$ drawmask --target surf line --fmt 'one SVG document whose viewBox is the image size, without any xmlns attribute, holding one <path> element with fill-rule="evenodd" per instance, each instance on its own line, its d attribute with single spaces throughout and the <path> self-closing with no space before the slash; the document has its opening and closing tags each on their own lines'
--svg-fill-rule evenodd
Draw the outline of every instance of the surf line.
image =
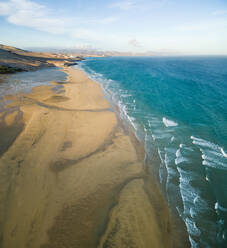
<svg viewBox="0 0 227 248">
<path fill-rule="evenodd" d="M 227 152 L 226 154 L 223 148 L 220 148 L 220 150 L 224 157 L 227 158 Z"/>
</svg>

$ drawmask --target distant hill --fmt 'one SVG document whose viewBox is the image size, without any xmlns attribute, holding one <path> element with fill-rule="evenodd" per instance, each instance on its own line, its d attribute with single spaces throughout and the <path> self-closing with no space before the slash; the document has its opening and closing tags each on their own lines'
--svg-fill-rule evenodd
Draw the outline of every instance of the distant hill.
<svg viewBox="0 0 227 248">
<path fill-rule="evenodd" d="M 20 71 L 26 71 L 33 70 L 41 68 L 53 66 L 57 66 L 61 64 L 68 63 L 71 61 L 75 60 L 75 57 L 74 59 L 66 55 L 62 55 L 49 53 L 34 52 L 23 50 L 18 48 L 0 44 L 0 73 L 6 73 Z"/>
<path fill-rule="evenodd" d="M 28 48 L 30 49 L 37 52 L 44 51 L 51 53 L 55 53 L 65 55 L 79 56 L 90 57 L 97 57 L 114 56 L 134 56 L 134 54 L 130 52 L 126 52 L 110 51 L 103 51 L 95 49 L 88 49 L 70 48 L 48 48 L 50 47 L 37 48 L 33 47 L 35 48 Z"/>
<path fill-rule="evenodd" d="M 37 52 L 41 52 L 54 53 L 65 55 L 79 56 L 90 57 L 96 57 L 115 56 L 172 56 L 181 55 L 179 52 L 175 51 L 170 51 L 166 50 L 156 51 L 136 52 L 128 52 L 112 51 L 108 51 L 95 49 L 91 49 L 87 48 L 88 49 L 72 48 L 62 48 L 44 47 L 40 48 L 34 47 L 29 48 L 29 50 L 35 51 Z"/>
<path fill-rule="evenodd" d="M 29 52 L 15 47 L 14 47 L 1 44 L 0 45 L 0 49 L 7 51 L 16 52 L 22 52 L 24 53 Z"/>
</svg>

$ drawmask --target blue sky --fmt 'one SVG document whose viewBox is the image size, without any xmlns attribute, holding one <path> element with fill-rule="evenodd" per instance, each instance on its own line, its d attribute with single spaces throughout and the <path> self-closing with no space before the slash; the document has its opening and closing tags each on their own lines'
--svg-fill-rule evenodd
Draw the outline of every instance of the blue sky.
<svg viewBox="0 0 227 248">
<path fill-rule="evenodd" d="M 0 43 L 7 44 L 23 48 L 30 47 L 63 47 L 92 48 L 104 50 L 109 50 L 142 52 L 147 51 L 177 53 L 188 54 L 223 54 L 227 55 L 227 0 L 108 0 L 69 0 L 65 1 L 61 0 L 0 0 Z"/>
</svg>

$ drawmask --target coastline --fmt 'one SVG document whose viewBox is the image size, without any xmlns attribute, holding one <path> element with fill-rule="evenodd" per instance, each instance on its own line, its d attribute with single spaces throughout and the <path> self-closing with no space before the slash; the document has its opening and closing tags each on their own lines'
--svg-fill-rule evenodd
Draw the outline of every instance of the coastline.
<svg viewBox="0 0 227 248">
<path fill-rule="evenodd" d="M 100 85 L 101 88 L 105 95 L 107 100 L 111 105 L 111 107 L 116 114 L 116 116 L 122 128 L 127 135 L 131 138 L 131 142 L 134 144 L 137 154 L 140 158 L 141 162 L 143 159 L 143 169 L 145 174 L 144 181 L 144 188 L 148 196 L 152 202 L 152 204 L 155 208 L 156 213 L 159 213 L 159 209 L 163 206 L 167 207 L 168 209 L 167 211 L 168 213 L 166 217 L 169 221 L 169 227 L 171 230 L 171 240 L 173 247 L 180 248 L 183 246 L 186 247 L 190 247 L 190 243 L 188 237 L 188 233 L 185 224 L 178 214 L 176 209 L 173 205 L 168 205 L 168 201 L 166 193 L 163 187 L 160 183 L 159 178 L 159 167 L 155 166 L 157 162 L 158 162 L 160 165 L 161 161 L 151 161 L 150 160 L 146 153 L 145 145 L 141 139 L 136 135 L 136 130 L 132 123 L 121 116 L 121 110 L 119 105 L 114 100 L 110 91 L 106 88 L 98 81 L 90 76 L 83 68 L 76 66 L 85 73 L 91 80 Z M 159 215 L 160 220 L 163 218 Z"/>
<path fill-rule="evenodd" d="M 69 75 L 67 81 L 64 85 L 64 93 L 53 92 L 50 86 L 35 87 L 32 93 L 26 95 L 12 103 L 13 107 L 18 105 L 23 113 L 24 129 L 5 153 L 0 158 L 0 168 L 2 175 L 0 181 L 2 188 L 0 202 L 3 215 L 0 217 L 3 247 L 41 247 L 70 247 L 74 246 L 91 247 L 173 247 L 168 207 L 155 187 L 148 187 L 149 181 L 144 169 L 143 151 L 133 135 L 125 131 L 106 99 L 99 84 L 93 82 L 82 71 L 72 68 L 68 68 L 64 70 Z"/>
</svg>

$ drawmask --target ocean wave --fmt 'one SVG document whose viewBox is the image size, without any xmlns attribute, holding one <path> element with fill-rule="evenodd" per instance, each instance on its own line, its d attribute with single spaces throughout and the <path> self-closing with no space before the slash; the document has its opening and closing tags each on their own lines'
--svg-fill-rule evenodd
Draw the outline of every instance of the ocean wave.
<svg viewBox="0 0 227 248">
<path fill-rule="evenodd" d="M 184 163 L 190 163 L 190 160 L 189 159 L 182 156 L 181 157 L 177 157 L 175 160 L 175 164 L 178 165 Z"/>
<path fill-rule="evenodd" d="M 224 150 L 221 146 L 220 150 L 224 157 L 227 158 L 227 152 L 226 154 Z"/>
<path fill-rule="evenodd" d="M 159 129 L 162 123 L 163 122 L 157 119 L 153 119 L 153 117 L 151 121 L 150 119 L 148 123 L 149 128 L 151 128 L 153 130 Z"/>
<path fill-rule="evenodd" d="M 171 138 L 171 142 L 174 142 L 175 138 L 173 135 Z"/>
<path fill-rule="evenodd" d="M 200 212 L 203 211 L 211 210 L 211 208 L 209 206 L 209 205 L 205 199 L 198 195 L 194 198 L 193 202 L 195 206 L 194 210 L 198 212 L 199 210 Z"/>
<path fill-rule="evenodd" d="M 180 148 L 183 150 L 190 152 L 194 152 L 194 151 L 193 147 L 186 146 L 185 144 L 180 144 L 179 147 Z"/>
<path fill-rule="evenodd" d="M 197 226 L 196 227 L 196 222 L 191 219 L 187 217 L 186 219 L 185 217 L 185 223 L 188 231 L 190 235 L 196 236 L 199 237 L 201 233 L 201 232 Z"/>
<path fill-rule="evenodd" d="M 227 165 L 219 161 L 217 162 L 209 160 L 203 160 L 202 163 L 203 165 L 217 169 L 220 169 L 227 170 Z"/>
<path fill-rule="evenodd" d="M 201 149 L 199 150 L 206 156 L 211 157 L 209 156 L 215 157 L 219 157 L 217 158 L 224 159 L 225 161 L 225 157 L 223 157 L 223 155 L 218 151 L 219 152 L 211 150 L 207 149 L 209 150 Z"/>
<path fill-rule="evenodd" d="M 211 162 L 211 163 L 216 165 L 219 166 L 225 167 L 227 166 L 224 162 L 223 164 L 222 158 L 221 160 L 219 157 L 211 156 L 208 154 L 206 154 L 202 149 L 203 154 L 202 152 L 202 157 L 203 161 L 207 161 L 208 163 Z"/>
<path fill-rule="evenodd" d="M 206 140 L 196 137 L 188 135 L 190 131 L 186 126 L 179 124 L 173 120 L 166 118 L 163 114 L 151 111 L 144 112 L 143 105 L 138 102 L 134 91 L 128 91 L 122 87 L 120 82 L 109 80 L 99 73 L 90 72 L 94 80 L 101 83 L 99 84 L 110 93 L 112 101 L 119 106 L 121 116 L 128 124 L 134 128 L 136 136 L 141 138 L 140 140 L 144 141 L 147 154 L 157 148 L 160 159 L 159 170 L 160 181 L 166 189 L 167 197 L 170 202 L 177 198 L 176 205 L 177 210 L 187 228 L 192 248 L 200 247 L 204 240 L 199 239 L 208 231 L 203 229 L 204 225 L 203 221 L 209 221 L 209 218 L 202 219 L 201 216 L 209 216 L 210 211 L 215 212 L 213 202 L 211 204 L 208 200 L 204 199 L 205 195 L 203 190 L 209 185 L 205 180 L 209 180 L 209 167 L 223 167 L 227 156 L 224 148 Z M 222 211 L 222 206 L 216 205 L 217 210 Z M 206 170 L 207 174 L 201 174 L 201 170 Z M 203 168 L 202 164 L 208 166 Z M 211 226 L 212 222 L 206 226 Z"/>
<path fill-rule="evenodd" d="M 160 130 L 156 130 L 152 132 L 152 138 L 155 140 L 164 140 L 166 139 L 171 140 L 171 134 L 167 132 L 164 132 Z"/>
<path fill-rule="evenodd" d="M 195 239 L 191 239 L 193 238 L 189 235 L 189 240 L 191 244 L 191 247 L 194 248 L 198 248 L 198 244 L 193 240 Z"/>
<path fill-rule="evenodd" d="M 165 164 L 165 161 L 164 163 L 165 159 L 165 152 L 161 151 L 158 147 L 158 153 L 162 164 Z"/>
<path fill-rule="evenodd" d="M 227 166 L 226 159 L 224 149 L 219 146 L 218 145 L 206 140 L 192 136 L 191 135 L 192 143 L 198 146 L 199 147 L 202 154 L 202 164 L 208 167 L 210 167 L 218 169 L 222 169 L 227 170 Z"/>
<path fill-rule="evenodd" d="M 215 150 L 216 151 L 220 151 L 220 147 L 218 145 L 206 140 L 192 136 L 190 138 L 192 139 L 192 143 L 201 147 L 203 147 Z"/>
<path fill-rule="evenodd" d="M 222 206 L 217 202 L 215 204 L 215 208 L 214 206 L 215 210 L 221 210 L 223 212 L 227 212 L 227 208 L 226 208 Z"/>
<path fill-rule="evenodd" d="M 180 157 L 181 156 L 181 152 L 179 148 L 176 152 L 176 157 Z M 180 143 L 180 145 L 181 145 L 181 144 Z"/>
<path fill-rule="evenodd" d="M 191 207 L 193 208 L 190 208 L 190 214 L 191 218 L 195 218 L 197 216 L 197 212 L 196 212 L 195 208 Z"/>
<path fill-rule="evenodd" d="M 175 154 L 169 149 L 165 148 L 166 154 L 165 152 L 164 162 L 168 172 L 167 179 L 168 180 L 173 177 L 176 176 L 177 171 L 176 168 L 174 168 L 172 164 L 174 163 L 174 160 L 172 154 Z"/>
<path fill-rule="evenodd" d="M 176 154 L 175 164 L 177 165 L 183 163 L 189 163 L 190 161 L 188 158 L 182 155 L 181 150 L 183 146 L 183 144 L 180 144 L 179 147 L 181 148 L 177 149 L 175 156 Z"/>
<path fill-rule="evenodd" d="M 125 116 L 128 120 L 132 127 L 133 127 L 136 132 L 138 128 L 135 121 L 135 118 L 131 117 L 126 114 Z"/>
<path fill-rule="evenodd" d="M 163 118 L 162 120 L 164 124 L 166 127 L 171 127 L 178 126 L 178 123 L 175 122 L 164 117 Z"/>
<path fill-rule="evenodd" d="M 192 206 L 193 204 L 194 199 L 199 196 L 199 191 L 192 187 L 189 182 L 191 181 L 190 178 L 186 179 L 187 178 L 180 177 L 180 186 L 181 196 L 183 201 L 185 212 L 188 212 L 189 210 L 189 206 Z"/>
<path fill-rule="evenodd" d="M 150 129 L 152 125 L 151 126 L 151 122 L 152 121 L 148 120 L 148 125 Z"/>
</svg>

